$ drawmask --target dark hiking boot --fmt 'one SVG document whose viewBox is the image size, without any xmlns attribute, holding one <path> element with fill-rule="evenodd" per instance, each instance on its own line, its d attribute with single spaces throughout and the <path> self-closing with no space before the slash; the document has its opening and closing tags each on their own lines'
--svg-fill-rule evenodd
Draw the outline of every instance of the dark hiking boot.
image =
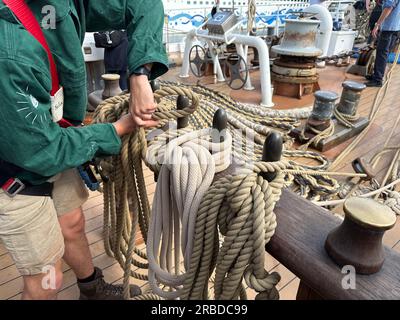
<svg viewBox="0 0 400 320">
<path fill-rule="evenodd" d="M 371 80 L 367 82 L 366 85 L 368 87 L 382 87 L 382 82 L 374 80 Z"/>
<path fill-rule="evenodd" d="M 123 300 L 123 285 L 113 285 L 108 283 L 104 281 L 102 272 L 99 268 L 95 267 L 95 280 L 87 283 L 77 283 L 80 290 L 80 300 Z M 142 293 L 139 287 L 134 285 L 130 285 L 130 291 L 131 297 L 139 295 Z"/>
</svg>

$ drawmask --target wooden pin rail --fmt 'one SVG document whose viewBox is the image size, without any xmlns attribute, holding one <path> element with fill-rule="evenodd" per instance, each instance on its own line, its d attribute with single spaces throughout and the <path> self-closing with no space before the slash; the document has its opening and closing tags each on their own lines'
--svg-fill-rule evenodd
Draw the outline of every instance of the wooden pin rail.
<svg viewBox="0 0 400 320">
<path fill-rule="evenodd" d="M 366 300 L 375 299 L 380 300 L 387 299 L 400 300 L 400 254 L 389 248 L 385 247 L 386 258 L 382 269 L 377 273 L 370 275 L 356 275 L 356 289 L 343 289 L 342 280 L 347 274 L 343 274 L 340 267 L 335 264 L 326 253 L 324 246 L 327 235 L 342 222 L 339 218 L 335 217 L 328 211 L 319 207 L 287 190 L 283 190 L 283 194 L 275 209 L 278 225 L 274 236 L 266 247 L 266 251 L 302 280 L 297 295 L 297 300 L 316 299 L 339 299 Z"/>
</svg>

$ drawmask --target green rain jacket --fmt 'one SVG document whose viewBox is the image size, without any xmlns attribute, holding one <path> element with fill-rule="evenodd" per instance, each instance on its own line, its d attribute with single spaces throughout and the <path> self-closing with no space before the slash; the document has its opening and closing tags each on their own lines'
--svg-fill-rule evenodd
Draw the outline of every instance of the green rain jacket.
<svg viewBox="0 0 400 320">
<path fill-rule="evenodd" d="M 41 45 L 23 27 L 4 3 L 0 0 L 0 158 L 25 170 L 17 176 L 24 181 L 33 184 L 38 184 L 67 169 L 76 167 L 90 160 L 95 156 L 116 154 L 120 151 L 121 142 L 112 124 L 99 124 L 78 128 L 63 129 L 51 121 L 50 102 L 51 79 L 47 54 Z M 81 47 L 86 32 L 126 29 L 128 34 L 129 42 L 128 64 L 131 71 L 146 63 L 153 63 L 151 78 L 156 78 L 167 71 L 167 58 L 162 41 L 164 15 L 162 0 L 26 0 L 39 22 L 49 13 L 44 7 L 49 4 L 55 8 L 56 16 L 56 28 L 43 30 L 56 63 L 61 84 L 64 88 L 64 118 L 77 123 L 83 122 L 87 103 L 85 63 Z"/>
</svg>

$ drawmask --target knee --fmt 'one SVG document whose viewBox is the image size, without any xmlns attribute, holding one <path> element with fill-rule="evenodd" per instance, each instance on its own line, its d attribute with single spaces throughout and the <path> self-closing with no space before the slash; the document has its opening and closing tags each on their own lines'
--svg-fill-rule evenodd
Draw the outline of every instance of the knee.
<svg viewBox="0 0 400 320">
<path fill-rule="evenodd" d="M 53 267 L 46 272 L 42 274 L 34 276 L 24 277 L 24 289 L 22 297 L 25 300 L 52 300 L 57 298 L 57 294 L 62 287 L 63 281 L 63 273 L 61 269 L 61 263 L 58 267 Z"/>
<path fill-rule="evenodd" d="M 63 234 L 65 240 L 73 240 L 79 237 L 83 234 L 84 234 L 85 228 L 85 219 L 81 209 L 76 210 L 76 211 L 61 218 L 61 226 Z"/>
</svg>

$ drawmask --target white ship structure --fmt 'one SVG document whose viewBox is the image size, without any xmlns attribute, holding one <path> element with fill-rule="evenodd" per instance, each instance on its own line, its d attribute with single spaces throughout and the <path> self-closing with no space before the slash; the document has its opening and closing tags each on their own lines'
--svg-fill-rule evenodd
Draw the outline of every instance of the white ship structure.
<svg viewBox="0 0 400 320">
<path fill-rule="evenodd" d="M 211 16 L 211 10 L 215 4 L 215 0 L 163 0 L 165 13 L 166 27 L 170 32 L 187 32 L 201 25 L 205 20 Z M 258 29 L 280 26 L 284 25 L 284 19 L 290 18 L 310 5 L 308 0 L 261 0 L 256 2 L 257 11 L 256 9 L 255 22 Z M 248 0 L 219 0 L 219 8 L 234 8 L 236 13 L 242 16 L 247 16 L 248 4 Z"/>
</svg>

